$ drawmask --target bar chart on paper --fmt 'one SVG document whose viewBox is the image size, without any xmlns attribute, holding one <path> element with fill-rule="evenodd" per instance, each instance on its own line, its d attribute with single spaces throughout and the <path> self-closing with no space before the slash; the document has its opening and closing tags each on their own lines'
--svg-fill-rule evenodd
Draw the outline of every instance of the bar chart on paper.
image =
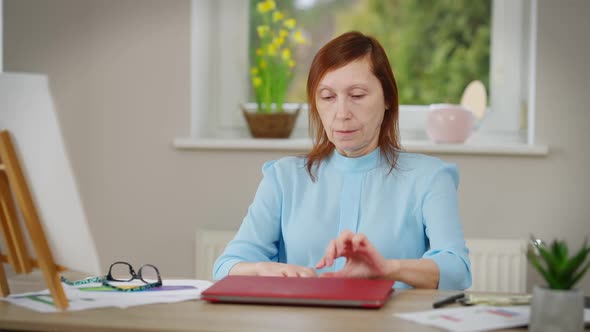
<svg viewBox="0 0 590 332">
<path fill-rule="evenodd" d="M 410 313 L 398 314 L 398 317 L 413 321 L 417 323 L 438 327 L 450 331 L 462 332 L 465 331 L 488 331 L 490 330 L 523 326 L 527 325 L 529 318 L 529 306 L 517 307 L 500 307 L 474 306 L 472 307 L 464 307 L 445 309 L 439 309 L 427 311 Z"/>
</svg>

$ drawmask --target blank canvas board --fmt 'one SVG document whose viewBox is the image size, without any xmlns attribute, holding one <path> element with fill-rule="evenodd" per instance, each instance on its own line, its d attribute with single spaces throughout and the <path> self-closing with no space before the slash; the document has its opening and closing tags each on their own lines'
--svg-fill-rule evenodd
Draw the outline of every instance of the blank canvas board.
<svg viewBox="0 0 590 332">
<path fill-rule="evenodd" d="M 0 73 L 0 130 L 9 130 L 11 136 L 43 228 L 56 263 L 69 269 L 99 276 L 100 270 L 97 252 L 89 227 L 62 135 L 49 89 L 47 77 L 43 75 L 12 73 Z M 33 251 L 30 255 L 35 256 Z"/>
</svg>

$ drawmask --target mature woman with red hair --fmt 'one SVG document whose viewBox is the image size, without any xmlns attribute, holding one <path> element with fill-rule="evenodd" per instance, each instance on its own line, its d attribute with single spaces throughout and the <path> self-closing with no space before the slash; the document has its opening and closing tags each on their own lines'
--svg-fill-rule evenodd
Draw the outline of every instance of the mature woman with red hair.
<svg viewBox="0 0 590 332">
<path fill-rule="evenodd" d="M 397 281 L 394 287 L 465 289 L 471 285 L 470 265 L 458 213 L 457 198 L 458 173 L 455 166 L 432 157 L 404 152 L 399 143 L 397 86 L 386 54 L 377 40 L 357 32 L 348 32 L 334 39 L 319 50 L 312 63 L 307 84 L 307 91 L 310 110 L 310 127 L 314 144 L 312 150 L 304 157 L 288 157 L 266 163 L 263 167 L 264 177 L 239 231 L 215 263 L 214 280 L 229 275 L 262 275 L 271 276 L 391 278 Z"/>
</svg>

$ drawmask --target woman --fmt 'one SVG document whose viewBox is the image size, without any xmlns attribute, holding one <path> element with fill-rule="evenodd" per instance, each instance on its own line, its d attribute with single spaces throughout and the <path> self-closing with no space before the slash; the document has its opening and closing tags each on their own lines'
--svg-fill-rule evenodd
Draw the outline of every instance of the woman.
<svg viewBox="0 0 590 332">
<path fill-rule="evenodd" d="M 337 37 L 319 50 L 312 63 L 307 84 L 307 91 L 310 108 L 310 127 L 314 136 L 314 148 L 304 157 L 288 157 L 266 163 L 263 167 L 264 177 L 238 233 L 214 264 L 214 280 L 229 275 L 358 277 L 363 278 L 390 278 L 396 280 L 395 287 L 465 289 L 471 286 L 470 265 L 458 213 L 457 198 L 458 173 L 455 166 L 435 158 L 401 151 L 398 136 L 398 99 L 396 83 L 385 52 L 377 40 L 357 32 L 350 32 Z"/>
</svg>

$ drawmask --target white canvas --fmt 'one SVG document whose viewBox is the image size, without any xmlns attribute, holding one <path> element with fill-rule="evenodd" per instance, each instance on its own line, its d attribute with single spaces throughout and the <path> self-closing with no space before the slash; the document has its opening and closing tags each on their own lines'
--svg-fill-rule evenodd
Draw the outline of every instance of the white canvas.
<svg viewBox="0 0 590 332">
<path fill-rule="evenodd" d="M 43 75 L 6 73 L 0 73 L 0 130 L 9 130 L 29 188 L 56 263 L 73 270 L 99 276 L 100 270 L 97 252 L 87 221 L 69 160 L 66 151 L 63 138 L 54 108 L 54 104 L 49 91 L 47 78 Z"/>
</svg>

